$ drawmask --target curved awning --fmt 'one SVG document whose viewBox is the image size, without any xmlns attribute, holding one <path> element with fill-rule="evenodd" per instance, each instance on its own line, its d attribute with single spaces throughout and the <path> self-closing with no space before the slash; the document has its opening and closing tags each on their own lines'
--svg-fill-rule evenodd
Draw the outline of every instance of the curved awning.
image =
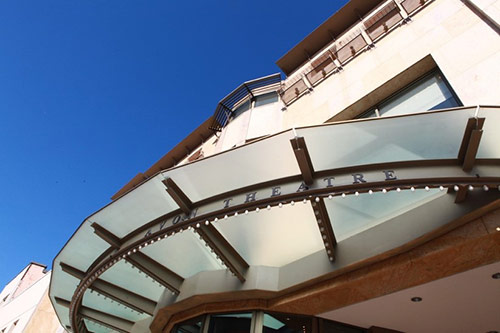
<svg viewBox="0 0 500 333">
<path fill-rule="evenodd" d="M 243 146 L 178 167 L 162 171 L 86 219 L 54 260 L 50 297 L 62 324 L 76 332 L 84 323 L 95 332 L 114 330 L 128 332 L 135 323 L 150 320 L 159 308 L 185 300 L 195 295 L 250 290 L 262 290 L 273 294 L 314 279 L 321 279 L 336 271 L 406 244 L 474 210 L 500 198 L 500 130 L 500 107 L 472 107 L 385 118 L 359 120 L 292 129 Z"/>
</svg>

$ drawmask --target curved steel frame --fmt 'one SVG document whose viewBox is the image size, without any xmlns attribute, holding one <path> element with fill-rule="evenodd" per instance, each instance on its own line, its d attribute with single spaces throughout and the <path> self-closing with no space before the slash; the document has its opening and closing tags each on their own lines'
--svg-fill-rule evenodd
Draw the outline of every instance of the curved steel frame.
<svg viewBox="0 0 500 333">
<path fill-rule="evenodd" d="M 68 306 L 72 328 L 77 331 L 84 292 L 108 269 L 120 260 L 139 252 L 143 247 L 171 236 L 188 228 L 196 231 L 222 218 L 246 213 L 268 207 L 287 205 L 300 201 L 309 202 L 313 205 L 320 200 L 335 196 L 356 195 L 380 191 L 405 190 L 439 188 L 443 190 L 447 187 L 449 192 L 457 191 L 457 199 L 465 191 L 480 187 L 485 190 L 494 189 L 500 191 L 500 179 L 498 171 L 500 160 L 477 160 L 472 174 L 464 171 L 459 160 L 428 160 L 377 164 L 330 170 L 316 174 L 312 186 L 306 186 L 298 177 L 286 178 L 238 189 L 192 204 L 192 209 L 204 213 L 194 216 L 185 215 L 184 219 L 175 218 L 183 213 L 181 209 L 151 221 L 123 238 L 119 247 L 112 247 L 94 262 L 81 280 Z M 299 186 L 297 191 L 273 196 L 232 206 L 224 205 L 221 199 L 244 194 L 250 191 L 268 191 L 273 188 L 294 184 Z M 244 281 L 243 274 L 221 255 L 226 265 L 240 280 Z M 375 174 L 385 177 L 370 181 L 368 176 Z M 363 181 L 356 179 L 359 174 L 363 174 Z"/>
</svg>

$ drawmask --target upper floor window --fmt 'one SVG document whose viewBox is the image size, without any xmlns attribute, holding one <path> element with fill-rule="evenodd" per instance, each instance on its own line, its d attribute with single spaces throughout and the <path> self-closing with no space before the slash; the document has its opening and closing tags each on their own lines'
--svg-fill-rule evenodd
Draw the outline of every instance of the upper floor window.
<svg viewBox="0 0 500 333">
<path fill-rule="evenodd" d="M 439 71 L 434 71 L 408 86 L 377 105 L 372 109 L 362 115 L 361 118 L 401 115 L 419 112 L 455 107 L 461 105 L 461 103 Z"/>
<path fill-rule="evenodd" d="M 276 92 L 273 92 L 269 93 L 261 95 L 255 97 L 255 102 L 254 107 L 257 107 L 272 103 L 274 103 L 278 101 L 278 96 Z"/>
<path fill-rule="evenodd" d="M 251 109 L 277 102 L 278 100 L 278 95 L 276 92 L 273 92 L 253 97 L 253 99 L 248 99 L 240 104 L 233 110 L 232 115 L 232 120 L 236 118 L 247 111 Z"/>
<path fill-rule="evenodd" d="M 247 101 L 240 105 L 235 109 L 234 110 L 232 115 L 234 119 L 235 118 L 242 114 L 250 109 L 251 105 L 251 104 L 249 100 L 247 100 Z"/>
</svg>

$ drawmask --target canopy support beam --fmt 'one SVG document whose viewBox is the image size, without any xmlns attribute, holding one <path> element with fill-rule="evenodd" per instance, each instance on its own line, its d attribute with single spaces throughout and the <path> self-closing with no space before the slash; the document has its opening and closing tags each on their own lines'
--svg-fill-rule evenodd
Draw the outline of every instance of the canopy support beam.
<svg viewBox="0 0 500 333">
<path fill-rule="evenodd" d="M 335 259 L 335 247 L 337 243 L 336 239 L 323 198 L 318 197 L 310 202 L 311 203 L 317 223 L 328 258 L 332 263 Z"/>
<path fill-rule="evenodd" d="M 176 293 L 179 293 L 180 287 L 183 282 L 183 278 L 143 253 L 137 252 L 126 257 L 126 260 L 140 270 L 165 287 Z M 119 238 L 109 231 L 96 223 L 91 223 L 95 233 L 114 248 L 118 249 L 122 246 L 122 242 Z"/>
<path fill-rule="evenodd" d="M 147 298 L 115 285 L 101 279 L 96 279 L 89 287 L 91 290 L 101 294 L 113 300 L 138 312 L 153 315 L 157 303 Z M 71 275 L 80 280 L 85 279 L 85 273 L 71 266 L 61 262 L 60 265 L 63 271 Z"/>
<path fill-rule="evenodd" d="M 197 231 L 208 245 L 221 259 L 225 264 L 236 276 L 242 283 L 245 282 L 245 273 L 249 266 L 248 264 L 240 255 L 218 231 L 211 223 L 207 225 L 202 225 Z"/>
<path fill-rule="evenodd" d="M 83 320 L 84 319 L 80 317 L 78 321 L 78 332 L 81 333 L 79 332 L 85 333 L 89 333 L 89 332 Z"/>
<path fill-rule="evenodd" d="M 309 155 L 305 141 L 303 137 L 296 137 L 290 140 L 300 170 L 302 175 L 303 180 L 306 185 L 312 185 L 314 178 L 314 170 L 311 159 Z"/>
<path fill-rule="evenodd" d="M 462 165 L 462 169 L 467 172 L 471 171 L 475 163 L 476 157 L 480 142 L 483 131 L 482 130 L 484 124 L 485 118 L 469 118 L 466 126 L 462 142 L 459 151 L 457 158 Z"/>
<path fill-rule="evenodd" d="M 152 278 L 165 287 L 176 293 L 180 293 L 180 287 L 184 280 L 183 278 L 167 268 L 148 256 L 140 252 L 138 252 L 128 256 L 126 259 L 129 262 L 137 268 Z"/>
<path fill-rule="evenodd" d="M 460 203 L 464 201 L 465 201 L 468 192 L 467 191 L 467 186 L 463 185 L 458 185 L 459 189 L 457 192 L 455 199 L 455 203 Z"/>
<path fill-rule="evenodd" d="M 105 326 L 120 332 L 124 332 L 126 333 L 131 332 L 134 323 L 130 321 L 123 318 L 119 317 L 85 306 L 81 306 L 79 314 L 80 316 L 89 320 Z M 55 296 L 56 303 L 69 308 L 70 302 L 64 299 Z"/>
<path fill-rule="evenodd" d="M 94 229 L 94 233 L 109 244 L 110 245 L 115 248 L 120 248 L 120 247 L 122 243 L 121 239 L 103 227 L 98 224 L 94 222 L 90 226 Z"/>
<path fill-rule="evenodd" d="M 178 205 L 185 214 L 189 215 L 192 209 L 192 205 L 193 205 L 191 201 L 187 196 L 178 186 L 171 178 L 167 178 L 161 182 L 166 186 L 166 190 L 168 193 L 172 198 Z"/>
</svg>

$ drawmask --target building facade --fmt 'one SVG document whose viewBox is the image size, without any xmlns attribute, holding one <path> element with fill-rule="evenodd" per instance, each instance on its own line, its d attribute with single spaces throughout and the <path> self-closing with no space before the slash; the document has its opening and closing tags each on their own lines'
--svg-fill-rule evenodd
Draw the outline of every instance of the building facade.
<svg viewBox="0 0 500 333">
<path fill-rule="evenodd" d="M 61 323 L 71 332 L 399 332 L 499 332 L 500 278 L 500 0 L 352 0 L 276 62 L 286 77 L 278 73 L 244 82 L 220 101 L 212 116 L 145 172 L 140 173 L 113 196 L 112 202 L 86 219 L 54 260 L 50 297 Z"/>
<path fill-rule="evenodd" d="M 60 333 L 65 332 L 64 328 L 60 325 L 49 299 L 48 294 L 48 290 L 50 279 L 50 272 L 46 270 L 46 266 L 35 263 L 31 263 L 6 285 L 0 293 L 0 333 L 6 333 L 29 332 L 45 332 Z"/>
</svg>

